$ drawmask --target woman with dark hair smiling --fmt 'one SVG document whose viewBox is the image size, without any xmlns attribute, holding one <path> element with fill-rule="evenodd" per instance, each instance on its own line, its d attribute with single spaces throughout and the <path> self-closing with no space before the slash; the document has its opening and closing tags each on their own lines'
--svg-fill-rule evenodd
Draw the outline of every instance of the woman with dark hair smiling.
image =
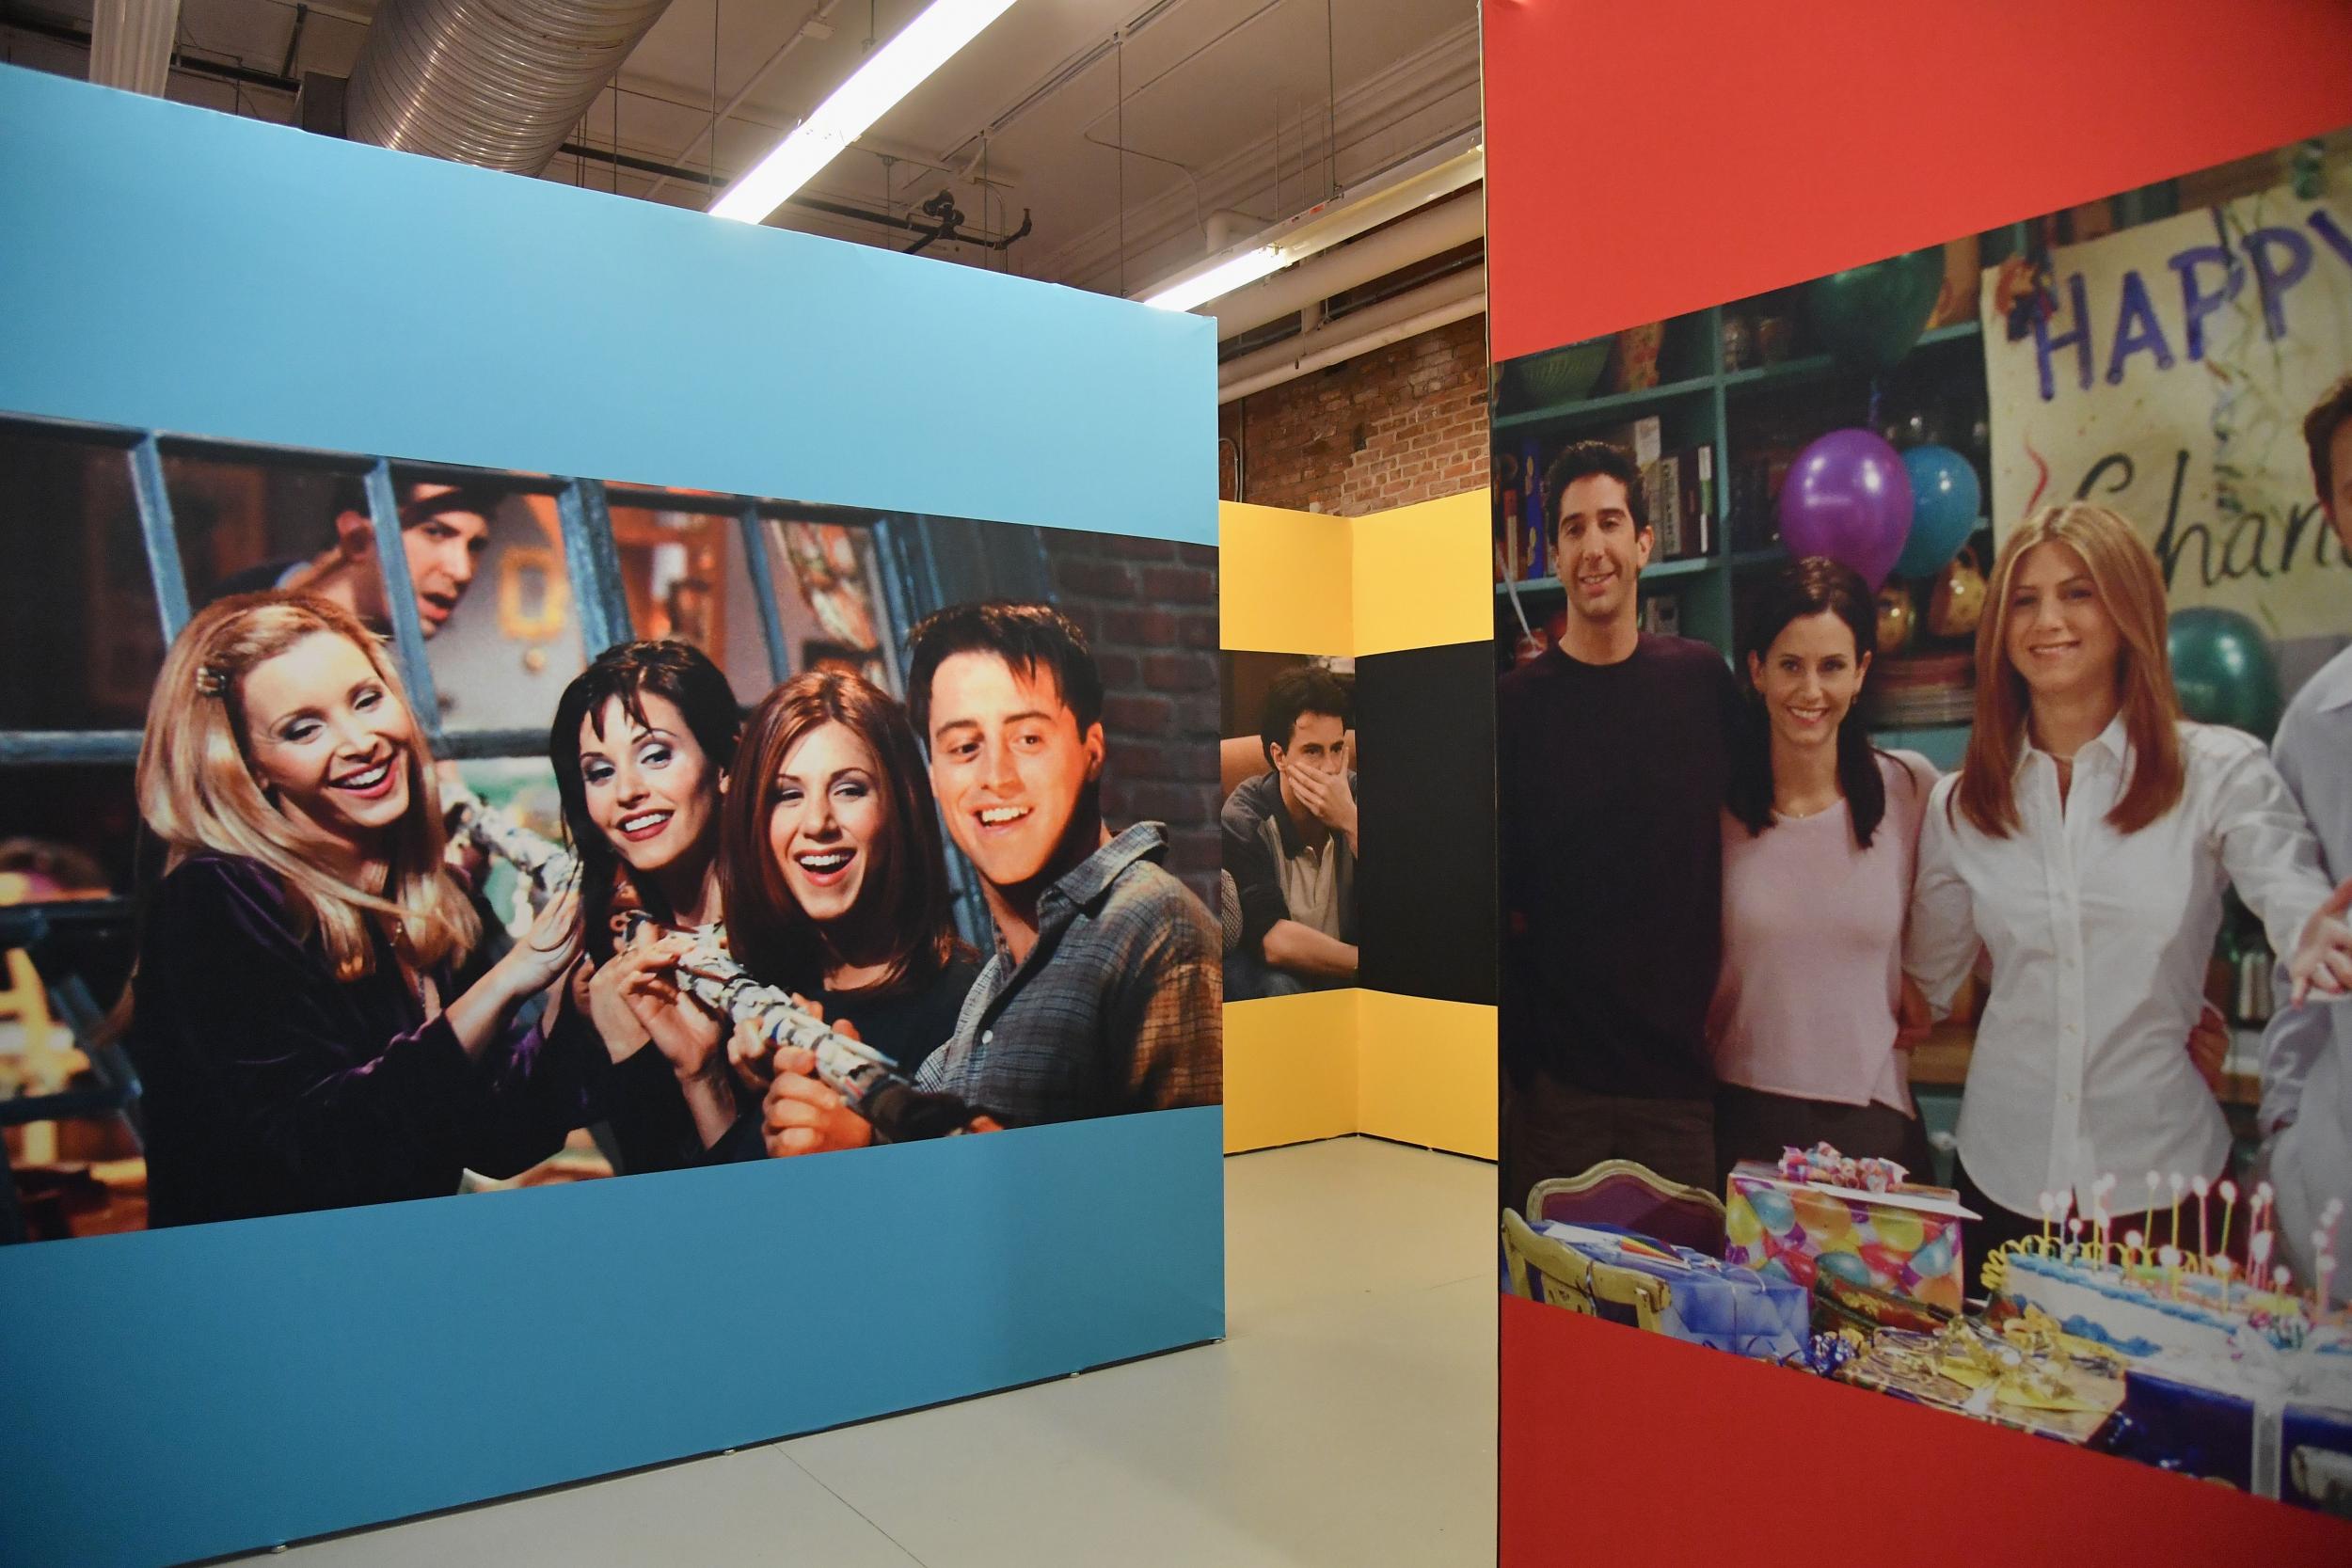
<svg viewBox="0 0 2352 1568">
<path fill-rule="evenodd" d="M 586 961 L 575 974 L 566 1012 L 593 1026 L 617 1068 L 611 1123 L 630 1170 L 667 1168 L 706 1159 L 742 1112 L 714 1023 L 677 995 L 664 969 L 679 943 L 655 942 L 616 952 L 614 912 L 623 900 L 674 933 L 694 933 L 721 923 L 720 815 L 741 713 L 724 674 L 701 651 L 680 641 L 646 641 L 609 648 L 564 689 L 550 729 L 549 751 L 569 838 L 580 863 L 580 909 Z"/>
<path fill-rule="evenodd" d="M 1716 1118 L 1719 1177 L 1742 1159 L 1776 1160 L 1782 1149 L 1826 1140 L 1850 1156 L 1889 1158 L 1922 1170 L 1929 1155 L 1907 1085 L 1904 1051 L 1925 1029 L 1925 1006 L 1902 981 L 1901 950 L 1921 816 L 1936 772 L 1922 756 L 1877 750 L 1852 708 L 1871 661 L 1876 605 L 1866 582 L 1850 568 L 1821 557 L 1792 562 L 1772 581 L 1745 646 L 1751 693 L 1749 721 L 1735 749 L 1723 827 L 1724 963 L 1709 1019 L 1709 1042 L 1720 1085 Z"/>
<path fill-rule="evenodd" d="M 855 674 L 811 671 L 778 687 L 746 722 L 723 825 L 721 863 L 732 954 L 755 978 L 801 995 L 910 1075 L 953 1033 L 959 1010 L 978 972 L 977 960 L 956 934 L 941 831 L 929 796 L 925 762 L 902 707 L 886 693 Z M 772 1068 L 738 1037 L 739 1069 L 765 1079 Z"/>
</svg>

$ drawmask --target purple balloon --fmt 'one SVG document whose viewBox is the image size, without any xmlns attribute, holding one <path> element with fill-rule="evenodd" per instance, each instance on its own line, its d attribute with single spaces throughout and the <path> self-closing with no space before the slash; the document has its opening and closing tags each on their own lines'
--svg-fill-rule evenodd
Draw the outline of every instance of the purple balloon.
<svg viewBox="0 0 2352 1568">
<path fill-rule="evenodd" d="M 1830 432 L 1804 448 L 1787 475 L 1778 502 L 1780 531 L 1790 557 L 1826 556 L 1855 570 L 1876 591 L 1883 584 L 1903 550 L 1911 524 L 1915 498 L 1908 473 L 1899 452 L 1875 432 L 1851 427 Z"/>
</svg>

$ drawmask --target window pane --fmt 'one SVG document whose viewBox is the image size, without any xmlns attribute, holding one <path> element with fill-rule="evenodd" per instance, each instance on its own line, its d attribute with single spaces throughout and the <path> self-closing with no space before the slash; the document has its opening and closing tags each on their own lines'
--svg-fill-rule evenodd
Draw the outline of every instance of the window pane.
<svg viewBox="0 0 2352 1568">
<path fill-rule="evenodd" d="M 367 512 L 357 468 L 340 475 L 317 465 L 271 455 L 244 458 L 171 451 L 167 446 L 163 470 L 193 608 L 227 594 L 296 584 L 339 581 L 350 576 L 350 566 L 339 570 L 339 516 L 347 511 L 362 525 Z"/>
<path fill-rule="evenodd" d="M 775 580 L 788 663 L 793 673 L 834 667 L 856 673 L 895 694 L 901 690 L 895 637 L 880 578 L 871 530 L 829 519 L 768 519 L 764 531 Z"/>
<path fill-rule="evenodd" d="M 454 488 L 445 481 L 414 483 L 395 472 L 404 522 L 403 536 L 444 724 L 453 730 L 546 730 L 563 688 L 585 667 L 579 619 L 568 577 L 557 502 L 553 496 L 526 493 L 492 475 Z"/>
<path fill-rule="evenodd" d="M 147 702 L 162 662 L 163 640 L 125 450 L 22 427 L 0 427 L 0 730 L 136 729 L 143 723 Z"/>
<path fill-rule="evenodd" d="M 739 702 L 754 705 L 773 684 L 757 600 L 743 559 L 739 515 L 617 505 L 611 510 L 616 550 L 634 634 L 641 639 L 677 639 L 700 648 L 723 670 Z M 680 492 L 680 505 L 716 504 Z"/>
</svg>

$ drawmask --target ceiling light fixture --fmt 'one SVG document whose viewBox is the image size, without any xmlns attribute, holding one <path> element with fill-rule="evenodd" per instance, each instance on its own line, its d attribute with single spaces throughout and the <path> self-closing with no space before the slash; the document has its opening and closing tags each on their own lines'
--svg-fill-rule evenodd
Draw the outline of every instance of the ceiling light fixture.
<svg viewBox="0 0 2352 1568">
<path fill-rule="evenodd" d="M 1176 310 L 1191 310 L 1232 293 L 1269 275 L 1463 190 L 1484 178 L 1483 139 L 1473 131 L 1301 213 L 1250 239 L 1212 257 L 1136 298 L 1145 305 Z"/>
<path fill-rule="evenodd" d="M 713 216 L 759 224 L 916 87 L 952 57 L 1013 4 L 1013 0 L 934 0 L 930 6 L 867 58 L 861 68 L 755 166 L 730 184 L 708 209 Z"/>
<path fill-rule="evenodd" d="M 1141 303 L 1151 307 L 1184 312 L 1287 266 L 1295 259 L 1278 246 L 1261 245 L 1217 261 L 1194 274 L 1173 281 L 1142 298 Z"/>
</svg>

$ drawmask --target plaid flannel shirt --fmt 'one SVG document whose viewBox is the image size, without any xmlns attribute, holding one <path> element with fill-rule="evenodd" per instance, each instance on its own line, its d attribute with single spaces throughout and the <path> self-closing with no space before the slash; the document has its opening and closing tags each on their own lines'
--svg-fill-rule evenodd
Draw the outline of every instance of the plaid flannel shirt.
<svg viewBox="0 0 2352 1568">
<path fill-rule="evenodd" d="M 965 1000 L 952 1038 L 924 1063 L 915 1080 L 921 1088 L 956 1093 L 1008 1125 L 1035 1124 L 1221 1101 L 1222 930 L 1195 895 L 1156 863 L 1167 844 L 1161 824 L 1141 821 L 1115 837 L 1048 888 L 1040 899 L 1038 941 L 1025 960 L 1015 964 L 1001 940 Z"/>
</svg>

